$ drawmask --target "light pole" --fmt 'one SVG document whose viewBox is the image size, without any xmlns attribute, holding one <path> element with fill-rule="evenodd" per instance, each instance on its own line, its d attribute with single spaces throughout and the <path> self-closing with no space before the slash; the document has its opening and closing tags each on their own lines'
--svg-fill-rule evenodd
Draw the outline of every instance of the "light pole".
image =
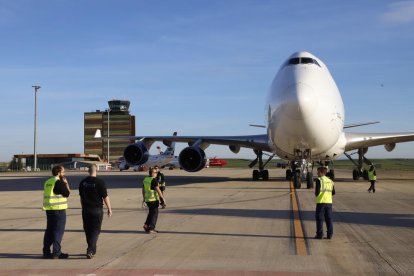
<svg viewBox="0 0 414 276">
<path fill-rule="evenodd" d="M 37 92 L 41 87 L 42 86 L 35 85 L 31 87 L 35 88 L 34 89 L 35 95 L 35 104 L 34 121 L 34 171 L 38 170 L 37 169 L 37 156 L 36 152 L 37 136 Z"/>
<path fill-rule="evenodd" d="M 107 155 L 108 163 L 110 163 L 110 153 L 109 138 L 110 122 L 110 110 L 108 107 L 107 112 L 107 137 L 108 135 L 107 144 Z"/>
</svg>

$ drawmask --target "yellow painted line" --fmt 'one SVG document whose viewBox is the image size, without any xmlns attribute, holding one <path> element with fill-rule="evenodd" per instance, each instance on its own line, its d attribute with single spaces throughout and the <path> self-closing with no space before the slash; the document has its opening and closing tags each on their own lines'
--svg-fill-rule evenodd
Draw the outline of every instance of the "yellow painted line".
<svg viewBox="0 0 414 276">
<path fill-rule="evenodd" d="M 302 226 L 301 219 L 300 219 L 298 203 L 296 191 L 293 185 L 293 181 L 290 181 L 290 190 L 292 205 L 293 217 L 293 221 L 295 240 L 296 254 L 302 256 L 307 256 L 308 252 L 305 240 L 304 232 Z"/>
</svg>

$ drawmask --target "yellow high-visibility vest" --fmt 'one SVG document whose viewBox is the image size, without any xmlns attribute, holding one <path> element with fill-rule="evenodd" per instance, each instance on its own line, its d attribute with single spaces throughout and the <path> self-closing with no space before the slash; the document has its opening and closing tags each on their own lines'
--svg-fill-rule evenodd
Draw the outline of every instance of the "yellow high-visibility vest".
<svg viewBox="0 0 414 276">
<path fill-rule="evenodd" d="M 332 192 L 334 184 L 332 180 L 329 178 L 325 176 L 323 176 L 318 178 L 320 182 L 321 187 L 320 188 L 320 192 L 318 196 L 316 198 L 316 203 L 332 203 Z"/>
<path fill-rule="evenodd" d="M 375 181 L 376 179 L 376 175 L 374 175 L 375 170 L 368 170 L 368 176 L 370 181 Z"/>
<path fill-rule="evenodd" d="M 151 202 L 158 201 L 159 199 L 158 194 L 155 190 L 151 190 L 151 183 L 154 178 L 152 177 L 145 177 L 143 181 L 144 189 L 144 201 L 147 202 Z"/>
<path fill-rule="evenodd" d="M 53 177 L 47 180 L 44 184 L 43 206 L 43 210 L 63 210 L 68 208 L 67 199 L 67 198 L 60 195 L 55 194 L 53 191 L 55 184 L 58 179 L 59 178 Z"/>
</svg>

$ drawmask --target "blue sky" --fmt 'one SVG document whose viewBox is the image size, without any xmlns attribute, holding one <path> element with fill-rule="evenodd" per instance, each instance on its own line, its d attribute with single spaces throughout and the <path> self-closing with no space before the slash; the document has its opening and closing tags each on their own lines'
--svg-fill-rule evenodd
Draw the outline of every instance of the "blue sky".
<svg viewBox="0 0 414 276">
<path fill-rule="evenodd" d="M 265 99 L 272 79 L 283 62 L 294 52 L 301 50 L 309 51 L 323 60 L 330 70 L 342 94 L 346 110 L 346 123 L 357 123 L 379 119 L 382 124 L 353 129 L 363 132 L 389 132 L 414 131 L 413 85 L 414 71 L 414 1 L 258 1 L 236 0 L 214 1 L 97 1 L 64 0 L 48 1 L 0 1 L 0 112 L 1 120 L 0 143 L 0 161 L 8 161 L 16 153 L 33 153 L 33 134 L 34 94 L 32 85 L 42 85 L 38 98 L 38 153 L 83 153 L 83 112 L 107 108 L 107 101 L 111 99 L 127 99 L 131 101 L 131 111 L 136 117 L 137 135 L 167 135 L 176 130 L 183 135 L 231 135 L 260 134 L 264 130 L 250 127 L 249 123 L 264 124 Z M 367 157 L 401 157 L 414 158 L 414 143 L 399 144 L 393 152 L 387 153 L 382 146 L 370 149 Z M 235 156 L 225 147 L 213 146 L 207 149 L 207 156 L 236 157 L 254 157 L 248 149 Z"/>
</svg>

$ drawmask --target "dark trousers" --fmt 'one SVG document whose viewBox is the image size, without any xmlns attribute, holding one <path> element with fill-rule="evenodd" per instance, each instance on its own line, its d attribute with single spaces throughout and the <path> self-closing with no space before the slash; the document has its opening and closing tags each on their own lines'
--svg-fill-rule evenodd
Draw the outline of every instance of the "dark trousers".
<svg viewBox="0 0 414 276">
<path fill-rule="evenodd" d="M 165 187 L 166 186 L 160 186 L 160 188 L 162 195 L 164 195 Z M 164 201 L 161 197 L 160 202 L 160 204 L 163 205 L 164 203 Z"/>
<path fill-rule="evenodd" d="M 375 180 L 371 180 L 370 182 L 371 184 L 368 190 L 369 191 L 373 190 L 374 193 L 375 191 L 375 185 L 376 181 Z"/>
<path fill-rule="evenodd" d="M 85 234 L 88 247 L 87 248 L 87 254 L 91 253 L 96 255 L 96 250 L 98 238 L 100 233 L 102 224 L 103 216 L 103 208 L 86 208 L 82 209 L 83 226 Z"/>
<path fill-rule="evenodd" d="M 155 228 L 157 221 L 158 217 L 158 213 L 159 201 L 156 201 L 152 202 L 146 202 L 147 205 L 149 210 L 145 224 L 148 225 L 148 229 L 151 230 L 155 230 Z"/>
<path fill-rule="evenodd" d="M 316 215 L 315 213 L 317 231 L 316 233 L 318 237 L 323 237 L 323 221 L 324 219 L 327 227 L 327 236 L 332 238 L 333 232 L 332 209 L 332 204 L 326 203 L 318 203 L 316 206 Z"/>
<path fill-rule="evenodd" d="M 66 219 L 66 210 L 46 210 L 47 222 L 47 227 L 44 234 L 43 249 L 43 254 L 50 254 L 51 252 L 50 248 L 53 244 L 53 254 L 57 256 L 61 255 L 61 243 L 65 229 Z"/>
</svg>

